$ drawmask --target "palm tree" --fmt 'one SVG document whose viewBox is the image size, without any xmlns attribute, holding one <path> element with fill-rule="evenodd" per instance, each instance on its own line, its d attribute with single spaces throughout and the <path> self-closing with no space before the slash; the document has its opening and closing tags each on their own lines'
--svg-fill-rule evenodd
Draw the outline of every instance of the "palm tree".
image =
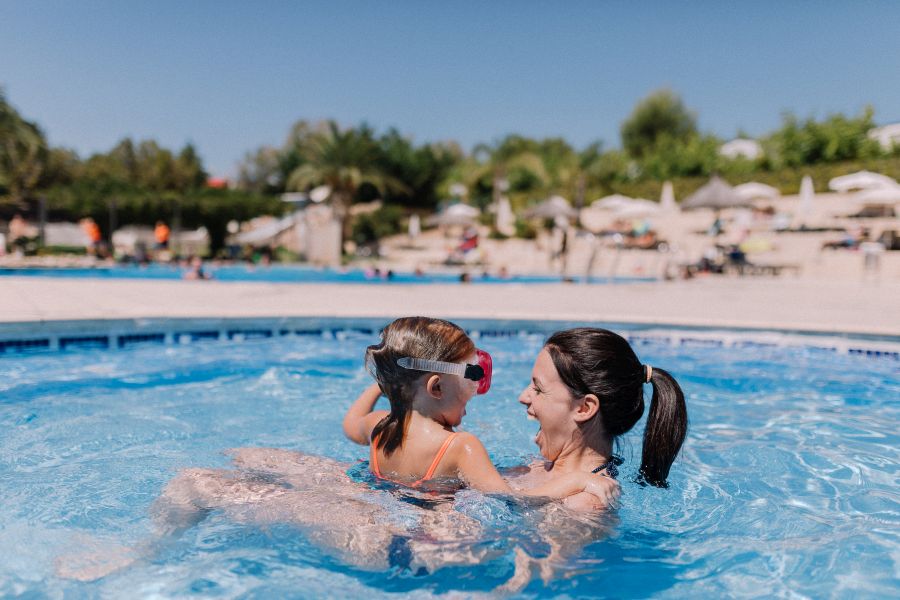
<svg viewBox="0 0 900 600">
<path fill-rule="evenodd" d="M 371 130 L 365 126 L 343 130 L 333 121 L 329 121 L 323 130 L 310 136 L 299 153 L 303 162 L 289 174 L 286 189 L 293 191 L 305 191 L 315 186 L 326 185 L 331 189 L 330 198 L 335 215 L 342 225 L 342 241 L 350 236 L 349 208 L 359 187 L 364 184 L 372 185 L 378 190 L 406 191 L 406 186 L 395 178 L 385 174 L 379 167 L 379 148 Z"/>
<path fill-rule="evenodd" d="M 509 183 L 508 179 L 511 173 L 517 172 L 526 172 L 536 179 L 539 187 L 543 187 L 547 184 L 548 176 L 544 162 L 539 154 L 533 141 L 517 136 L 509 136 L 493 147 L 483 144 L 478 145 L 472 152 L 476 159 L 475 168 L 471 170 L 467 178 L 470 187 L 487 176 L 491 177 L 492 201 L 496 206 Z"/>
</svg>

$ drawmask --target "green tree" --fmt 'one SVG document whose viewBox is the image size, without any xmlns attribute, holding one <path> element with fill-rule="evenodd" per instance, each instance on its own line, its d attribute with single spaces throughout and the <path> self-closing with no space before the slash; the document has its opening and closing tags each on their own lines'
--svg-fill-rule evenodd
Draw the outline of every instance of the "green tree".
<svg viewBox="0 0 900 600">
<path fill-rule="evenodd" d="M 202 161 L 193 145 L 188 142 L 182 149 L 174 160 L 174 182 L 176 190 L 185 191 L 201 188 L 205 185 L 207 178 L 207 174 L 203 166 Z"/>
<path fill-rule="evenodd" d="M 48 149 L 46 164 L 39 182 L 38 187 L 43 189 L 63 185 L 70 185 L 82 177 L 83 166 L 80 158 L 75 151 L 67 148 L 56 147 Z"/>
<path fill-rule="evenodd" d="M 331 190 L 330 199 L 336 216 L 342 223 L 342 240 L 349 238 L 351 232 L 349 208 L 360 186 L 367 183 L 382 192 L 388 189 L 403 191 L 407 187 L 396 178 L 386 174 L 381 168 L 379 147 L 371 129 L 365 125 L 344 130 L 331 120 L 325 131 L 311 136 L 301 151 L 302 163 L 292 171 L 287 181 L 287 189 L 297 191 L 305 191 L 319 185 L 328 185 Z"/>
<path fill-rule="evenodd" d="M 414 208 L 434 209 L 439 202 L 438 185 L 443 181 L 462 158 L 462 150 L 451 144 L 433 144 L 416 147 L 409 139 L 403 136 L 395 129 L 391 129 L 378 140 L 380 156 L 380 168 L 386 175 L 395 179 L 403 184 L 403 189 L 385 188 L 383 196 L 386 202 Z"/>
<path fill-rule="evenodd" d="M 249 192 L 274 194 L 284 192 L 284 177 L 282 171 L 282 155 L 276 147 L 264 146 L 253 152 L 248 152 L 240 164 L 237 182 L 238 189 Z"/>
<path fill-rule="evenodd" d="M 621 125 L 621 135 L 623 147 L 630 156 L 639 159 L 652 152 L 660 141 L 667 139 L 677 142 L 686 142 L 697 132 L 695 115 L 685 107 L 680 97 L 671 90 L 663 89 L 652 93 L 637 104 L 631 114 Z"/>
<path fill-rule="evenodd" d="M 541 192 L 546 188 L 549 178 L 545 164 L 540 152 L 540 144 L 535 140 L 517 135 L 510 135 L 493 145 L 479 144 L 473 151 L 473 161 L 469 163 L 470 171 L 466 173 L 464 181 L 470 189 L 476 190 L 473 199 L 479 204 L 486 205 L 488 199 L 496 203 L 504 192 L 502 184 L 505 180 L 511 201 L 515 204 L 521 204 L 531 196 Z"/>
<path fill-rule="evenodd" d="M 858 117 L 847 117 L 842 114 L 833 114 L 820 121 L 810 118 L 801 123 L 791 112 L 783 115 L 782 126 L 777 130 L 765 138 L 763 142 L 772 168 L 796 167 L 824 162 L 834 162 L 852 160 L 864 160 L 879 157 L 884 153 L 877 141 L 869 138 L 868 133 L 874 125 L 874 110 L 868 106 Z"/>
<path fill-rule="evenodd" d="M 19 207 L 24 207 L 38 184 L 46 164 L 48 150 L 45 138 L 37 124 L 23 119 L 16 109 L 8 103 L 4 91 L 0 88 L 0 184 L 7 202 Z"/>
<path fill-rule="evenodd" d="M 722 162 L 718 152 L 721 142 L 715 136 L 694 134 L 686 139 L 675 139 L 665 135 L 661 136 L 651 151 L 645 155 L 641 163 L 643 174 L 648 177 L 658 180 L 670 179 L 675 177 L 708 176 L 718 171 Z"/>
</svg>

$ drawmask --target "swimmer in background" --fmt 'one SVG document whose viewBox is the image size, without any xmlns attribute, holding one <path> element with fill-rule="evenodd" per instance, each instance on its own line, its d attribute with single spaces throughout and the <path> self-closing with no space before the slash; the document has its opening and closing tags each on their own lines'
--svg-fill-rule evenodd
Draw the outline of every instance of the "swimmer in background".
<svg viewBox="0 0 900 600">
<path fill-rule="evenodd" d="M 203 268 L 203 260 L 199 256 L 195 256 L 190 261 L 190 270 L 184 273 L 183 278 L 187 280 L 208 280 L 212 278 L 212 274 L 207 272 Z"/>
<path fill-rule="evenodd" d="M 461 423 L 467 403 L 476 393 L 484 395 L 490 388 L 492 364 L 489 354 L 477 348 L 461 328 L 447 321 L 424 317 L 408 317 L 395 320 L 383 330 L 381 343 L 369 347 L 366 352 L 366 363 L 376 382 L 361 394 L 348 411 L 343 422 L 344 433 L 350 440 L 363 445 L 371 445 L 370 468 L 377 477 L 414 487 L 437 481 L 460 483 L 486 493 L 514 494 L 558 499 L 585 492 L 593 495 L 598 508 L 608 505 L 618 494 L 618 485 L 612 479 L 589 473 L 575 471 L 556 477 L 526 491 L 513 490 L 493 465 L 482 442 L 471 433 L 453 431 Z M 373 411 L 374 407 L 382 392 L 389 398 L 391 411 Z"/>
</svg>

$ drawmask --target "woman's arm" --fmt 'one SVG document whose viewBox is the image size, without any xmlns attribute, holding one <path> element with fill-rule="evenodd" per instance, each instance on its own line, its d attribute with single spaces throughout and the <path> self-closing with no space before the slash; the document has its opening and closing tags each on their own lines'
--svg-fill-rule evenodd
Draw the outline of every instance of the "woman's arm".
<svg viewBox="0 0 900 600">
<path fill-rule="evenodd" d="M 604 505 L 608 505 L 618 494 L 618 485 L 615 481 L 605 477 L 588 473 L 572 473 L 555 477 L 550 481 L 530 490 L 513 490 L 499 473 L 491 461 L 487 452 L 480 440 L 474 435 L 462 432 L 454 445 L 459 476 L 473 488 L 488 493 L 504 493 L 534 497 L 544 497 L 554 499 L 559 499 L 583 492 L 596 496 Z"/>
<path fill-rule="evenodd" d="M 361 393 L 348 410 L 343 421 L 343 430 L 347 438 L 356 443 L 363 445 L 369 445 L 371 433 L 377 423 L 387 415 L 388 411 L 372 411 L 382 393 L 380 388 L 377 384 L 373 384 Z"/>
<path fill-rule="evenodd" d="M 580 510 L 602 508 L 608 506 L 619 496 L 620 489 L 618 484 L 615 480 L 595 474 L 582 472 L 575 472 L 554 477 L 549 481 L 539 486 L 519 493 L 530 496 L 541 496 L 557 499 L 566 498 L 566 505 Z M 572 497 L 580 499 L 578 502 L 571 502 Z M 596 505 L 599 500 L 600 506 Z"/>
</svg>

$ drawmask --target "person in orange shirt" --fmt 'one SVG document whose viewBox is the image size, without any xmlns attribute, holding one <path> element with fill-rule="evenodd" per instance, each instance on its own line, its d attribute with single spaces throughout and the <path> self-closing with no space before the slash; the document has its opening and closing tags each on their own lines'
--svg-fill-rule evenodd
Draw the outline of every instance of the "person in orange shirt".
<svg viewBox="0 0 900 600">
<path fill-rule="evenodd" d="M 162 221 L 157 221 L 154 231 L 154 235 L 156 240 L 156 249 L 167 249 L 169 240 L 170 230 L 168 226 Z"/>
<path fill-rule="evenodd" d="M 102 234 L 99 225 L 91 218 L 89 217 L 81 220 L 81 225 L 89 240 L 88 253 L 98 254 L 102 241 Z"/>
</svg>

